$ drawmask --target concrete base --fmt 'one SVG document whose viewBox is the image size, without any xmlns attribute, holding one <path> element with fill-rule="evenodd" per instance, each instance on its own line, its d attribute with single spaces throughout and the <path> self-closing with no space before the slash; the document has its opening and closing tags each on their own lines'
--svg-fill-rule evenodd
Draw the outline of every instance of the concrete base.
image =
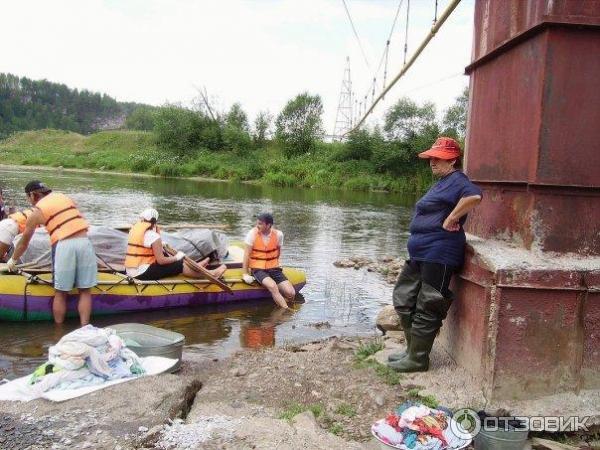
<svg viewBox="0 0 600 450">
<path fill-rule="evenodd" d="M 530 399 L 563 392 L 578 392 L 583 389 L 600 389 L 600 257 L 585 257 L 567 254 L 536 253 L 501 242 L 469 236 L 464 270 L 456 280 L 453 288 L 458 298 L 451 308 L 440 335 L 440 342 L 459 365 L 467 369 L 474 378 L 481 380 L 481 386 L 487 401 Z"/>
</svg>

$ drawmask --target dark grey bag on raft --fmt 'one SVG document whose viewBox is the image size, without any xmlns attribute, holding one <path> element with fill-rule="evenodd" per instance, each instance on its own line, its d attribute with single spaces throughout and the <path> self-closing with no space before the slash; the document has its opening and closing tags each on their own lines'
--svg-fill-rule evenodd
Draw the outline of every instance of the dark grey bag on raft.
<svg viewBox="0 0 600 450">
<path fill-rule="evenodd" d="M 189 229 L 173 233 L 161 232 L 161 237 L 164 242 L 181 251 L 195 260 L 208 256 L 215 252 L 219 260 L 227 255 L 228 239 L 224 233 L 207 229 Z M 95 251 L 99 258 L 98 263 L 103 266 L 102 260 L 116 269 L 122 270 L 126 251 L 128 234 L 109 227 L 99 226 L 91 226 L 88 235 L 92 242 Z M 46 268 L 51 268 L 51 249 L 49 237 L 45 229 L 41 228 L 37 230 L 31 240 L 27 250 L 21 258 L 21 263 L 35 263 L 35 267 Z M 21 237 L 18 235 L 14 242 L 15 245 Z"/>
</svg>

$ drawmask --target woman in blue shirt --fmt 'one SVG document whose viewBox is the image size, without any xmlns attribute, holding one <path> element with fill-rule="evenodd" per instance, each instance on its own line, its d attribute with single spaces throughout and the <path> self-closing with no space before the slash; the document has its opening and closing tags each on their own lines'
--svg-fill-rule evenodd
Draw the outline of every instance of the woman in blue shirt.
<svg viewBox="0 0 600 450">
<path fill-rule="evenodd" d="M 415 213 L 409 228 L 410 236 L 407 244 L 409 256 L 394 288 L 393 303 L 404 330 L 408 351 L 389 356 L 389 366 L 400 372 L 428 371 L 429 365 L 429 356 L 435 337 L 445 318 L 453 296 L 448 288 L 452 275 L 460 269 L 464 262 L 465 234 L 463 228 L 467 215 L 481 200 L 482 193 L 461 170 L 461 148 L 453 138 L 439 137 L 431 149 L 419 154 L 420 158 L 428 159 L 433 175 L 440 178 L 415 205 Z"/>
</svg>

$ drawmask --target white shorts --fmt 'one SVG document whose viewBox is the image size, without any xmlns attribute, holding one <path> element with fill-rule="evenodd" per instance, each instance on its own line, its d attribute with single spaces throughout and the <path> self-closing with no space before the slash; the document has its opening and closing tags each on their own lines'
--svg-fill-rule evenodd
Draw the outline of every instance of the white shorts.
<svg viewBox="0 0 600 450">
<path fill-rule="evenodd" d="M 12 219 L 8 218 L 0 221 L 0 243 L 7 245 L 12 245 L 14 239 L 19 233 L 18 226 L 16 222 Z"/>
</svg>

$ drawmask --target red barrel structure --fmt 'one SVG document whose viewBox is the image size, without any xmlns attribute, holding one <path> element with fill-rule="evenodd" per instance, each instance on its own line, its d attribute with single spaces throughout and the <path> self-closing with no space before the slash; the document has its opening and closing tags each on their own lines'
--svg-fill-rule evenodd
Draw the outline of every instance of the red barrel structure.
<svg viewBox="0 0 600 450">
<path fill-rule="evenodd" d="M 465 267 L 455 286 L 460 300 L 451 308 L 441 339 L 455 360 L 481 379 L 487 399 L 522 398 L 600 387 L 600 2 L 581 0 L 477 0 L 475 7 L 475 27 L 472 63 L 465 69 L 470 76 L 470 103 L 465 161 L 466 172 L 484 191 L 483 201 L 469 217 L 466 230 L 473 235 L 469 240 Z"/>
</svg>

